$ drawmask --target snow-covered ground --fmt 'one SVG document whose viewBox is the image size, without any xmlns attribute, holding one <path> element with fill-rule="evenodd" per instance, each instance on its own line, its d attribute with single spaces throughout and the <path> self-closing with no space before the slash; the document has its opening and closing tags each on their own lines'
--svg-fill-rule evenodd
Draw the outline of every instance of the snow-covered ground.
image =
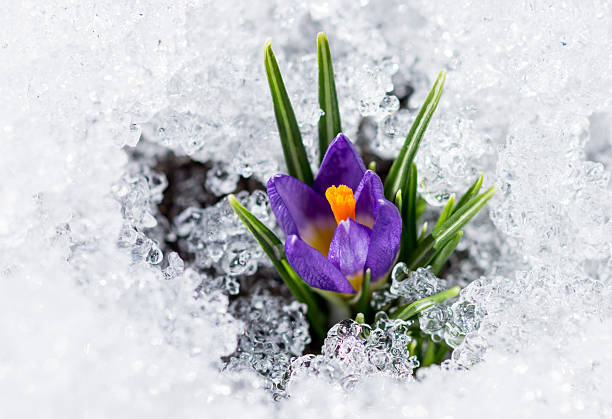
<svg viewBox="0 0 612 419">
<path fill-rule="evenodd" d="M 612 415 L 612 191 L 609 180 L 612 166 L 612 4 L 607 1 L 371 1 L 269 2 L 52 0 L 3 3 L 0 24 L 0 417 L 38 418 L 399 417 L 481 418 L 504 417 L 606 417 Z M 346 334 L 331 336 L 328 345 L 354 350 L 350 356 L 321 358 L 298 358 L 310 340 L 301 307 L 278 293 L 268 263 L 221 198 L 235 189 L 240 176 L 251 178 L 249 190 L 284 168 L 263 68 L 263 42 L 270 36 L 310 152 L 314 157 L 317 117 L 315 36 L 325 30 L 331 42 L 344 130 L 362 149 L 389 158 L 398 150 L 419 106 L 440 69 L 448 71 L 445 93 L 417 158 L 422 194 L 434 205 L 467 186 L 482 171 L 487 185 L 496 182 L 501 190 L 466 233 L 462 248 L 466 252 L 449 279 L 467 285 L 446 320 L 468 335 L 442 368 L 420 369 L 415 380 L 405 377 L 406 364 L 393 373 L 373 373 L 368 346 Z M 274 222 L 262 193 L 256 191 L 239 196 L 271 226 Z M 242 277 L 258 272 L 257 284 Z"/>
</svg>

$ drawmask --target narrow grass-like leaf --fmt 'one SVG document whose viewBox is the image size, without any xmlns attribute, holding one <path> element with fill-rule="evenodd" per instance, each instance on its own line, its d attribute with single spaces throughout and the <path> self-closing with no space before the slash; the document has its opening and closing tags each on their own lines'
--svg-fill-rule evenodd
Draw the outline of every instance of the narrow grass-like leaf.
<svg viewBox="0 0 612 419">
<path fill-rule="evenodd" d="M 419 220 L 426 208 L 427 203 L 425 199 L 420 196 L 419 195 L 417 199 L 416 210 L 416 220 Z"/>
<path fill-rule="evenodd" d="M 321 162 L 330 143 L 341 130 L 341 126 L 340 115 L 334 77 L 331 54 L 327 36 L 323 33 L 319 33 L 317 37 L 318 72 L 319 94 L 319 104 L 323 113 L 318 122 L 320 160 Z"/>
<path fill-rule="evenodd" d="M 438 252 L 440 252 L 447 243 L 454 238 L 458 231 L 462 229 L 478 212 L 494 194 L 496 190 L 496 186 L 492 186 L 488 190 L 481 194 L 472 198 L 457 211 L 440 226 L 431 233 L 418 241 L 416 249 L 412 253 L 407 264 L 410 270 L 414 270 L 420 267 L 426 267 L 433 259 Z"/>
<path fill-rule="evenodd" d="M 461 240 L 464 232 L 460 231 L 435 254 L 431 263 L 432 268 L 432 272 L 436 275 L 440 272 L 441 268 L 448 259 L 455 249 Z"/>
<path fill-rule="evenodd" d="M 298 301 L 307 305 L 307 315 L 314 329 L 321 339 L 325 339 L 327 328 L 327 324 L 325 316 L 320 310 L 315 296 L 309 287 L 297 274 L 289 265 L 284 256 L 284 252 L 282 243 L 279 238 L 237 200 L 234 195 L 229 194 L 228 199 L 230 205 L 247 228 L 255 238 L 263 250 L 272 262 L 275 268 L 283 281 Z"/>
<path fill-rule="evenodd" d="M 464 205 L 473 197 L 477 195 L 480 190 L 483 180 L 483 176 L 484 175 L 480 174 L 476 181 L 472 184 L 460 199 L 455 208 L 453 213 L 460 209 Z"/>
<path fill-rule="evenodd" d="M 254 236 L 264 251 L 273 262 L 280 262 L 284 252 L 282 243 L 279 238 L 239 202 L 233 194 L 229 194 L 228 199 L 230 205 L 240 219 Z"/>
<path fill-rule="evenodd" d="M 453 212 L 454 205 L 455 199 L 455 194 L 452 194 L 442 211 L 434 228 L 434 230 L 439 227 L 450 217 Z"/>
<path fill-rule="evenodd" d="M 265 67 L 273 104 L 275 116 L 286 164 L 288 170 L 288 174 L 300 180 L 308 185 L 312 185 L 313 181 L 313 175 L 309 163 L 297 121 L 288 95 L 275 57 L 269 40 L 265 45 L 264 58 L 265 56 Z"/>
<path fill-rule="evenodd" d="M 355 306 L 355 311 L 362 314 L 367 317 L 368 316 L 370 299 L 371 297 L 371 270 L 367 268 L 364 278 L 361 289 L 361 294 Z"/>
<path fill-rule="evenodd" d="M 423 361 L 421 365 L 421 366 L 426 367 L 434 363 L 435 359 L 436 352 L 435 347 L 435 343 L 430 339 L 432 338 L 428 338 L 426 341 L 427 345 L 427 349 L 426 349 Z"/>
<path fill-rule="evenodd" d="M 443 341 L 442 341 L 438 343 L 438 348 L 436 352 L 434 364 L 441 364 L 442 362 L 445 358 L 448 352 L 451 348 Z"/>
<path fill-rule="evenodd" d="M 440 249 L 450 240 L 454 237 L 456 233 L 466 225 L 480 210 L 485 204 L 496 192 L 496 186 L 494 185 L 481 194 L 472 198 L 452 215 L 450 218 L 432 232 L 432 235 L 435 240 L 434 249 Z"/>
<path fill-rule="evenodd" d="M 398 209 L 401 211 L 403 204 L 403 196 L 402 191 L 403 190 L 399 189 L 396 194 L 395 197 L 394 201 L 393 201 Z"/>
<path fill-rule="evenodd" d="M 423 354 L 423 335 L 419 333 L 416 337 L 416 343 L 414 356 L 415 355 L 419 361 L 422 360 Z"/>
<path fill-rule="evenodd" d="M 418 238 L 417 243 L 420 243 L 426 235 L 428 227 L 428 222 L 424 222 L 421 228 Z"/>
<path fill-rule="evenodd" d="M 403 191 L 401 200 L 403 205 L 400 208 L 402 219 L 402 224 L 401 243 L 399 260 L 404 261 L 412 252 L 416 246 L 417 242 L 416 208 L 417 200 L 417 169 L 416 164 L 412 163 L 404 183 L 400 190 Z"/>
<path fill-rule="evenodd" d="M 395 319 L 408 320 L 420 312 L 434 305 L 455 297 L 460 293 L 460 286 L 456 286 L 449 289 L 429 297 L 425 297 L 399 309 L 392 313 L 390 317 Z"/>
<path fill-rule="evenodd" d="M 435 240 L 431 233 L 420 240 L 419 241 L 416 248 L 410 255 L 407 265 L 410 270 L 415 270 L 419 267 L 426 267 L 428 263 L 432 258 L 435 254 L 434 243 L 435 245 Z"/>
<path fill-rule="evenodd" d="M 413 337 L 409 344 L 408 345 L 409 355 L 412 356 L 416 355 L 418 341 L 416 337 Z"/>
<path fill-rule="evenodd" d="M 306 295 L 309 291 L 291 273 L 288 264 L 283 264 L 284 254 L 283 245 L 279 238 L 237 200 L 234 195 L 229 194 L 228 199 L 230 205 L 247 228 L 251 232 L 273 264 L 287 286 L 297 299 L 302 302 L 306 302 Z"/>
<path fill-rule="evenodd" d="M 411 165 L 416 155 L 419 146 L 433 114 L 437 107 L 441 96 L 446 76 L 445 72 L 441 71 L 434 85 L 420 109 L 415 121 L 414 121 L 396 160 L 392 164 L 384 186 L 386 197 L 390 200 L 401 187 L 401 183 L 406 176 L 406 172 L 410 170 Z"/>
</svg>

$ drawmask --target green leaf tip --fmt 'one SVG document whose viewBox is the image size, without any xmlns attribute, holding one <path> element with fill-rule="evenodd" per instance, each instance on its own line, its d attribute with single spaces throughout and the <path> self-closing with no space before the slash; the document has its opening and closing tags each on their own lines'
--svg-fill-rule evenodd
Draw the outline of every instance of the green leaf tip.
<svg viewBox="0 0 612 419">
<path fill-rule="evenodd" d="M 396 194 L 395 197 L 394 202 L 397 207 L 400 211 L 400 213 L 403 206 L 403 202 L 402 195 L 403 197 L 402 191 L 403 190 L 399 189 Z"/>
<path fill-rule="evenodd" d="M 497 185 L 493 185 L 483 193 L 474 197 L 469 200 L 441 225 L 436 228 L 432 233 L 432 235 L 435 240 L 434 249 L 441 249 L 450 239 L 472 219 L 495 193 L 497 189 Z"/>
<path fill-rule="evenodd" d="M 454 205 L 455 199 L 455 194 L 452 194 L 450 198 L 448 200 L 445 206 L 440 214 L 439 218 L 435 226 L 434 225 L 434 230 L 440 226 L 450 217 L 453 212 Z"/>
<path fill-rule="evenodd" d="M 446 74 L 443 69 L 439 74 L 437 79 L 420 109 L 418 114 L 413 124 L 397 157 L 392 165 L 384 185 L 385 195 L 390 200 L 401 186 L 401 184 L 415 157 L 422 139 L 440 100 L 446 78 Z"/>
<path fill-rule="evenodd" d="M 483 179 L 483 175 L 479 173 L 479 177 L 476 180 L 468 189 L 465 193 L 460 199 L 452 213 L 455 212 L 468 202 L 472 197 L 477 195 L 482 185 Z"/>
<path fill-rule="evenodd" d="M 313 184 L 313 176 L 296 118 L 279 69 L 278 64 L 272 49 L 270 39 L 264 44 L 264 56 L 265 68 L 273 104 L 274 112 L 289 176 L 290 175 L 309 185 Z"/>
<path fill-rule="evenodd" d="M 283 255 L 282 243 L 278 237 L 269 229 L 255 216 L 239 202 L 233 194 L 229 194 L 227 198 L 231 207 L 243 223 L 252 234 L 273 263 L 279 263 Z"/>
<path fill-rule="evenodd" d="M 319 142 L 319 156 L 321 162 L 330 143 L 341 131 L 341 122 L 332 61 L 329 43 L 327 36 L 321 31 L 317 36 L 318 81 L 318 95 L 320 108 L 323 112 L 319 120 L 318 126 Z"/>
<path fill-rule="evenodd" d="M 462 207 L 458 209 L 444 222 L 421 240 L 420 239 L 416 248 L 412 253 L 408 262 L 409 269 L 414 270 L 420 267 L 425 267 L 440 253 L 444 253 L 444 248 L 455 236 L 482 208 L 495 193 L 498 188 L 494 185 L 479 195 L 475 196 L 465 203 Z"/>
</svg>

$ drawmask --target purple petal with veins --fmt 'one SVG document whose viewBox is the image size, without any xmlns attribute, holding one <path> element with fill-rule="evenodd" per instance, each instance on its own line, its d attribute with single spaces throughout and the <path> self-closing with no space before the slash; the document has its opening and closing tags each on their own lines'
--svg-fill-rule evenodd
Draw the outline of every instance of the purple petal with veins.
<svg viewBox="0 0 612 419">
<path fill-rule="evenodd" d="M 324 256 L 319 252 L 308 245 L 296 235 L 291 235 L 287 237 L 285 245 L 285 251 L 288 263 L 304 281 L 314 288 L 341 293 L 351 294 L 356 292 L 343 274 Z"/>
<path fill-rule="evenodd" d="M 345 185 L 349 187 L 355 192 L 366 170 L 363 161 L 354 146 L 347 137 L 342 134 L 339 134 L 330 144 L 324 157 L 313 185 L 313 189 L 323 196 L 328 187 L 333 186 Z"/>
<path fill-rule="evenodd" d="M 356 221 L 371 228 L 373 227 L 374 221 L 374 216 L 378 200 L 384 199 L 384 191 L 382 182 L 379 177 L 375 172 L 368 170 L 365 173 L 355 193 L 356 206 L 355 209 Z"/>
<path fill-rule="evenodd" d="M 371 282 L 376 282 L 387 276 L 393 265 L 399 251 L 402 226 L 401 216 L 396 206 L 389 201 L 380 199 L 377 203 L 377 209 L 365 266 L 365 269 L 371 269 Z"/>
</svg>

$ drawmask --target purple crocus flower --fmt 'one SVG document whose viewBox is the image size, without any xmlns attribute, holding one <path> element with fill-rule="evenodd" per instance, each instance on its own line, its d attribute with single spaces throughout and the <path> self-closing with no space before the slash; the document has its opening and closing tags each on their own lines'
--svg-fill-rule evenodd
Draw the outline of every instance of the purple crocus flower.
<svg viewBox="0 0 612 419">
<path fill-rule="evenodd" d="M 355 294 L 360 290 L 365 271 L 370 268 L 372 284 L 387 277 L 399 251 L 401 231 L 401 218 L 398 210 L 394 204 L 385 199 L 382 182 L 376 173 L 366 169 L 360 155 L 347 137 L 340 133 L 329 146 L 312 187 L 288 175 L 281 174 L 273 176 L 267 183 L 267 190 L 273 212 L 286 235 L 285 252 L 289 264 L 304 281 L 314 288 L 346 294 Z"/>
</svg>

